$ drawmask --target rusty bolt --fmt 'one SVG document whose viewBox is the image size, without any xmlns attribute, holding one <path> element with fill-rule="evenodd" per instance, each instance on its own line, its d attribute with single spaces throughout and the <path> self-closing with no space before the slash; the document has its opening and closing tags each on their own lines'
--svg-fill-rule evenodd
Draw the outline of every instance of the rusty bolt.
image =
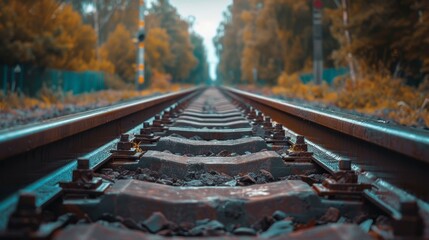
<svg viewBox="0 0 429 240">
<path fill-rule="evenodd" d="M 19 198 L 17 208 L 22 209 L 31 210 L 35 210 L 36 208 L 36 197 L 34 193 L 28 192 L 22 192 L 19 194 Z"/>
<path fill-rule="evenodd" d="M 283 125 L 278 123 L 275 125 L 275 129 L 276 131 L 283 130 Z"/>
<path fill-rule="evenodd" d="M 38 230 L 41 223 L 41 213 L 40 209 L 36 205 L 36 198 L 34 194 L 29 192 L 20 192 L 18 203 L 15 210 L 9 217 L 7 228 L 16 230 L 25 231 L 34 231 Z"/>
<path fill-rule="evenodd" d="M 305 144 L 305 137 L 301 135 L 298 135 L 296 138 L 296 144 Z"/>
<path fill-rule="evenodd" d="M 275 132 L 273 135 L 273 139 L 279 140 L 283 140 L 285 137 L 283 133 L 279 132 Z"/>
<path fill-rule="evenodd" d="M 89 159 L 85 158 L 78 158 L 77 161 L 77 169 L 82 170 L 88 170 L 89 168 Z"/>
<path fill-rule="evenodd" d="M 297 135 L 295 145 L 294 143 L 293 148 L 292 146 L 293 151 L 298 152 L 306 152 L 308 151 L 307 144 L 305 142 L 305 137 L 301 135 Z"/>
<path fill-rule="evenodd" d="M 424 222 L 422 217 L 419 212 L 419 207 L 416 200 L 412 199 L 407 199 L 405 200 L 401 200 L 399 204 L 401 215 L 402 215 L 400 219 L 396 219 L 394 223 L 394 231 L 395 235 L 404 236 L 421 236 L 424 231 Z"/>
<path fill-rule="evenodd" d="M 264 127 L 268 128 L 272 128 L 272 121 L 270 117 L 265 117 Z"/>
<path fill-rule="evenodd" d="M 400 208 L 401 214 L 408 216 L 412 216 L 418 214 L 419 210 L 419 208 L 417 202 L 413 199 L 409 199 L 411 200 L 401 200 L 400 203 Z"/>
<path fill-rule="evenodd" d="M 129 135 L 127 134 L 121 134 L 120 139 L 121 142 L 125 142 L 129 141 Z"/>
<path fill-rule="evenodd" d="M 89 159 L 85 158 L 78 158 L 77 161 L 77 169 L 75 170 L 73 170 L 72 182 L 77 182 L 81 180 L 83 178 L 81 177 L 86 177 L 88 179 L 92 179 L 92 171 L 90 168 L 89 163 Z"/>
<path fill-rule="evenodd" d="M 255 123 L 262 123 L 264 119 L 263 120 L 263 116 L 261 112 L 259 112 L 255 119 Z"/>
<path fill-rule="evenodd" d="M 339 159 L 338 165 L 340 170 L 346 171 L 350 171 L 351 169 L 351 161 L 347 159 L 341 159 L 340 161 Z"/>
<path fill-rule="evenodd" d="M 132 143 L 129 142 L 129 135 L 127 134 L 121 134 L 120 139 L 120 140 L 117 144 L 117 149 L 120 150 L 130 150 L 132 147 Z"/>
<path fill-rule="evenodd" d="M 142 128 L 144 129 L 140 129 L 140 134 L 144 135 L 148 135 L 153 134 L 153 131 L 149 128 Z"/>
</svg>

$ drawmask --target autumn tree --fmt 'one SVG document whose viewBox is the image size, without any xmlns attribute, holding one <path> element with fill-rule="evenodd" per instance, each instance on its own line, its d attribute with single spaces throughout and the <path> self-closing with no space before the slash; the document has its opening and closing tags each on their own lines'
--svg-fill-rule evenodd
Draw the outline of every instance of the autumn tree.
<svg viewBox="0 0 429 240">
<path fill-rule="evenodd" d="M 219 58 L 219 63 L 217 69 L 217 73 L 218 81 L 229 83 L 238 83 L 241 79 L 241 54 L 244 47 L 243 36 L 243 30 L 245 23 L 241 17 L 241 12 L 252 8 L 247 0 L 235 0 L 232 5 L 228 6 L 227 12 L 224 12 L 223 19 L 218 28 L 216 37 L 213 39 L 217 54 Z"/>
<path fill-rule="evenodd" d="M 117 75 L 126 82 L 133 82 L 135 78 L 136 45 L 134 41 L 138 23 L 138 7 L 139 1 L 119 0 L 105 0 L 101 1 L 83 0 L 40 0 L 36 1 L 20 0 L 0 1 L 0 64 L 14 65 L 19 63 L 42 68 L 52 68 L 81 71 L 86 70 L 98 70 Z M 189 23 L 180 17 L 175 8 L 166 0 L 160 0 L 152 5 L 146 18 L 147 24 L 146 28 L 147 38 L 145 42 L 146 72 L 149 78 L 155 73 L 157 79 L 173 79 L 173 82 L 192 82 L 203 81 L 208 75 L 206 54 L 201 37 L 191 36 Z M 93 27 L 97 21 L 100 27 L 98 36 Z M 91 7 L 96 8 L 97 14 L 87 10 Z"/>
<path fill-rule="evenodd" d="M 189 26 L 188 22 L 182 19 L 175 8 L 170 4 L 168 0 L 157 0 L 148 10 L 149 13 L 146 17 L 146 25 L 149 32 L 153 28 L 160 28 L 165 30 L 169 37 L 170 50 L 172 54 L 173 64 L 166 67 L 165 71 L 173 76 L 173 82 L 183 82 L 187 80 L 192 70 L 197 64 L 197 60 L 193 54 L 193 47 L 190 39 Z M 150 45 L 145 47 L 150 48 Z"/>
<path fill-rule="evenodd" d="M 60 3 L 54 0 L 27 1 L 23 0 L 16 0 L 12 1 L 1 1 L 0 6 L 1 10 L 0 19 L 0 63 L 12 65 L 17 63 L 46 68 L 47 67 L 72 70 L 81 70 L 94 69 L 94 64 L 96 44 L 96 36 L 94 31 L 91 26 L 85 25 L 82 21 L 80 15 L 69 5 Z"/>
<path fill-rule="evenodd" d="M 210 81 L 209 70 L 207 59 L 207 55 L 203 40 L 201 36 L 194 32 L 192 32 L 190 38 L 191 36 L 191 42 L 194 48 L 193 53 L 193 54 L 196 58 L 198 62 L 196 66 L 192 70 L 188 78 L 187 82 L 198 84 L 202 84 L 206 83 Z"/>
<path fill-rule="evenodd" d="M 166 70 L 174 67 L 174 56 L 172 55 L 170 43 L 170 37 L 165 29 L 159 28 L 151 28 L 148 32 L 145 42 L 146 49 L 145 53 L 146 63 L 146 68 L 151 76 L 155 71 L 159 74 L 158 75 L 163 73 L 165 74 L 169 73 Z"/>
<path fill-rule="evenodd" d="M 132 36 L 130 32 L 126 29 L 124 25 L 118 24 L 116 28 L 109 36 L 106 42 L 102 45 L 102 50 L 106 52 L 107 56 L 107 60 L 111 62 L 115 67 L 115 72 L 120 78 L 129 83 L 133 83 L 135 78 L 136 47 L 132 40 Z"/>
<path fill-rule="evenodd" d="M 214 40 L 220 60 L 218 68 L 219 76 L 229 83 L 257 83 L 266 83 L 273 85 L 277 83 L 277 79 L 282 72 L 292 74 L 301 71 L 311 71 L 313 49 L 312 38 L 312 1 L 276 0 L 267 1 L 257 0 L 239 0 L 234 2 L 224 16 L 225 20 L 219 25 L 218 35 Z M 328 30 L 329 22 L 325 21 L 323 25 L 325 37 L 324 38 L 325 66 L 332 67 L 333 63 L 329 54 L 337 47 L 337 43 Z M 327 4 L 328 9 L 333 4 Z"/>
<path fill-rule="evenodd" d="M 96 26 L 96 21 L 99 28 L 99 39 L 100 43 L 104 43 L 107 39 L 112 31 L 116 30 L 116 25 L 119 23 L 123 24 L 131 32 L 135 32 L 137 29 L 137 23 L 139 7 L 139 0 L 56 0 L 58 1 L 72 5 L 75 10 L 80 13 L 84 22 L 92 26 Z"/>
<path fill-rule="evenodd" d="M 340 64 L 344 64 L 347 53 L 350 52 L 356 57 L 360 71 L 367 74 L 382 73 L 390 75 L 394 77 L 403 77 L 408 79 L 409 83 L 416 84 L 424 78 L 424 74 L 427 74 L 429 70 L 429 56 L 426 54 L 429 50 L 429 43 L 426 38 L 429 34 L 429 25 L 427 24 L 429 11 L 429 2 L 420 0 L 407 0 L 389 1 L 376 0 L 372 1 L 348 1 L 349 23 L 346 27 L 342 20 L 342 9 L 338 8 L 328 12 L 333 23 L 332 28 L 332 32 L 341 44 L 339 50 L 335 52 L 334 57 Z M 353 37 L 350 45 L 346 44 L 345 38 L 343 32 L 347 28 Z"/>
</svg>

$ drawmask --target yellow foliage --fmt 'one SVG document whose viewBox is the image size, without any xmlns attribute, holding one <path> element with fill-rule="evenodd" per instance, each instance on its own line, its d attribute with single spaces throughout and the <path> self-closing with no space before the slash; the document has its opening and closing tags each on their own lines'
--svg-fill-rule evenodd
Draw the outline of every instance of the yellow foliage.
<svg viewBox="0 0 429 240">
<path fill-rule="evenodd" d="M 164 90 L 168 89 L 171 81 L 171 75 L 157 71 L 158 70 L 153 70 L 152 75 L 151 81 L 152 81 L 151 87 L 158 89 Z"/>
<path fill-rule="evenodd" d="M 297 98 L 311 101 L 318 100 L 322 101 L 328 95 L 330 100 L 337 95 L 331 92 L 327 84 L 317 85 L 311 83 L 307 84 L 302 84 L 299 78 L 298 74 L 289 75 L 283 72 L 279 77 L 277 82 L 279 82 L 277 86 L 273 87 L 273 93 L 280 95 L 283 95 L 287 97 L 293 98 Z"/>
<path fill-rule="evenodd" d="M 155 93 L 164 93 L 172 91 L 177 91 L 191 87 L 191 85 L 176 84 L 168 85 L 168 81 L 165 88 L 164 84 L 141 91 L 129 90 L 108 90 L 77 95 L 73 95 L 70 93 L 66 93 L 59 91 L 54 91 L 45 87 L 40 91 L 38 98 L 32 98 L 14 93 L 10 93 L 6 95 L 0 94 L 0 111 L 4 112 L 11 111 L 18 109 L 23 110 L 31 110 L 36 108 L 43 109 L 48 109 L 52 108 L 59 109 L 63 109 L 66 105 L 99 107 L 116 103 L 123 100 L 138 98 L 139 97 L 151 95 Z"/>
<path fill-rule="evenodd" d="M 100 54 L 103 54 L 103 58 L 108 61 L 102 64 L 107 64 L 109 61 L 114 67 L 114 71 L 120 78 L 126 82 L 131 83 L 135 80 L 135 69 L 133 68 L 136 58 L 136 47 L 132 40 L 132 36 L 130 32 L 126 29 L 124 25 L 118 24 L 113 32 L 109 36 L 107 40 L 103 45 Z M 101 65 L 104 67 L 108 67 L 110 66 Z"/>
<path fill-rule="evenodd" d="M 152 71 L 165 72 L 166 68 L 173 67 L 174 63 L 174 57 L 171 52 L 170 39 L 169 35 L 167 33 L 166 29 L 158 28 L 153 28 L 148 31 L 148 35 L 145 41 L 146 49 L 145 48 L 146 54 L 145 52 L 148 68 L 152 70 Z"/>
<path fill-rule="evenodd" d="M 416 107 L 418 106 L 417 102 L 419 99 L 417 92 L 410 87 L 403 84 L 401 80 L 382 76 L 375 76 L 361 79 L 355 83 L 350 80 L 346 81 L 343 88 L 339 91 L 338 98 L 336 105 L 342 108 L 353 109 L 367 113 L 371 113 L 381 109 L 396 109 L 398 102 L 402 101 L 411 107 Z"/>
<path fill-rule="evenodd" d="M 429 126 L 429 100 L 425 100 L 429 95 L 428 83 L 424 82 L 418 89 L 405 85 L 401 80 L 392 78 L 385 76 L 375 76 L 363 78 L 354 83 L 349 79 L 336 79 L 332 87 L 325 84 L 315 85 L 311 83 L 307 84 L 303 84 L 296 73 L 291 75 L 284 73 L 278 77 L 278 84 L 271 89 L 272 93 L 286 97 L 318 102 L 381 117 L 391 119 L 401 124 L 408 125 L 422 125 Z"/>
<path fill-rule="evenodd" d="M 169 1 L 155 1 L 152 5 L 148 15 L 146 17 L 146 28 L 148 31 L 147 38 L 145 41 L 146 49 L 149 51 L 154 51 L 153 57 L 159 59 L 163 68 L 155 67 L 155 69 L 159 72 L 171 74 L 174 77 L 173 82 L 183 82 L 188 79 L 193 69 L 197 66 L 198 62 L 193 52 L 194 48 L 191 41 L 189 30 L 189 23 L 181 18 L 176 9 L 171 5 Z M 148 71 L 151 75 L 153 71 L 152 65 L 148 65 Z M 156 62 L 148 60 L 149 64 L 157 64 Z M 148 59 L 151 58 L 148 52 Z M 159 57 L 155 55 L 159 53 Z"/>
<path fill-rule="evenodd" d="M 252 21 L 254 18 L 253 14 L 249 11 L 243 11 L 241 14 L 241 19 L 242 21 L 247 23 Z"/>
<path fill-rule="evenodd" d="M 12 65 L 18 62 L 43 67 L 57 68 L 71 70 L 86 70 L 87 66 L 95 56 L 94 48 L 96 41 L 96 35 L 91 26 L 83 24 L 81 17 L 69 4 L 62 4 L 55 0 L 41 0 L 35 1 L 16 0 L 12 1 L 0 1 L 0 7 L 1 11 L 0 16 L 0 57 L 2 63 Z"/>
</svg>

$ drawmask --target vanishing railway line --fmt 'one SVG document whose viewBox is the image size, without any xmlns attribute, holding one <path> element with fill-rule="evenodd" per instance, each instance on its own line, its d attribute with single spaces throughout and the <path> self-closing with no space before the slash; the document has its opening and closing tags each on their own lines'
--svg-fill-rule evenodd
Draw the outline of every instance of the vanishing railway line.
<svg viewBox="0 0 429 240">
<path fill-rule="evenodd" d="M 386 126 L 352 117 L 295 106 L 230 88 L 196 88 L 175 93 L 76 115 L 0 135 L 0 186 L 2 190 L 0 205 L 0 238 L 93 239 L 160 239 L 171 236 L 184 237 L 262 238 L 293 239 L 370 239 L 375 236 L 388 239 L 395 237 L 429 238 L 429 219 L 428 190 L 424 184 L 428 178 L 429 140 L 428 133 Z"/>
</svg>

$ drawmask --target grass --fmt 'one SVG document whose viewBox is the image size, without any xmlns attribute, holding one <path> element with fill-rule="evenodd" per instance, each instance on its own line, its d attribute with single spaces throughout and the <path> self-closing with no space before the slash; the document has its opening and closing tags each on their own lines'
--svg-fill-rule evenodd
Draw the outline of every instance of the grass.
<svg viewBox="0 0 429 240">
<path fill-rule="evenodd" d="M 418 88 L 407 86 L 399 79 L 393 79 L 387 76 L 367 76 L 353 83 L 350 79 L 339 78 L 330 86 L 325 83 L 321 85 L 310 84 L 303 84 L 297 74 L 292 75 L 282 74 L 278 79 L 277 85 L 272 87 L 265 87 L 247 86 L 242 88 L 250 90 L 257 90 L 264 95 L 275 95 L 315 102 L 344 109 L 351 110 L 385 119 L 391 120 L 400 124 L 410 126 L 429 127 L 429 79 L 420 84 Z M 160 86 L 141 91 L 129 90 L 108 90 L 78 95 L 56 91 L 44 87 L 37 97 L 32 98 L 16 93 L 10 93 L 6 95 L 0 94 L 0 112 L 6 112 L 10 113 L 18 110 L 51 109 L 63 109 L 66 105 L 81 106 L 91 106 L 98 107 L 110 105 L 121 101 L 150 95 L 156 93 L 163 93 L 171 91 L 176 91 L 190 86 L 174 84 L 167 86 Z"/>
<path fill-rule="evenodd" d="M 151 95 L 157 93 L 164 93 L 172 91 L 177 91 L 190 86 L 174 84 L 167 89 L 163 88 L 150 88 L 142 91 L 128 90 L 107 90 L 77 95 L 74 95 L 68 92 L 55 91 L 45 87 L 42 88 L 37 97 L 30 97 L 17 93 L 0 94 L 0 112 L 10 112 L 16 110 L 50 109 L 54 108 L 59 109 L 63 109 L 65 105 L 84 106 L 104 106 L 116 103 L 120 101 Z"/>
<path fill-rule="evenodd" d="M 420 84 L 418 88 L 405 85 L 402 80 L 393 78 L 386 76 L 368 76 L 353 82 L 349 79 L 339 78 L 330 86 L 325 83 L 320 85 L 316 85 L 312 83 L 307 84 L 303 84 L 300 80 L 297 74 L 292 75 L 282 74 L 278 79 L 277 85 L 270 88 L 266 87 L 262 89 L 254 87 L 246 87 L 249 89 L 257 89 L 265 95 L 273 95 L 283 96 L 289 98 L 301 99 L 307 101 L 321 103 L 325 105 L 337 107 L 342 109 L 353 110 L 365 114 L 393 121 L 403 125 L 423 127 L 429 127 L 429 79 Z"/>
</svg>

